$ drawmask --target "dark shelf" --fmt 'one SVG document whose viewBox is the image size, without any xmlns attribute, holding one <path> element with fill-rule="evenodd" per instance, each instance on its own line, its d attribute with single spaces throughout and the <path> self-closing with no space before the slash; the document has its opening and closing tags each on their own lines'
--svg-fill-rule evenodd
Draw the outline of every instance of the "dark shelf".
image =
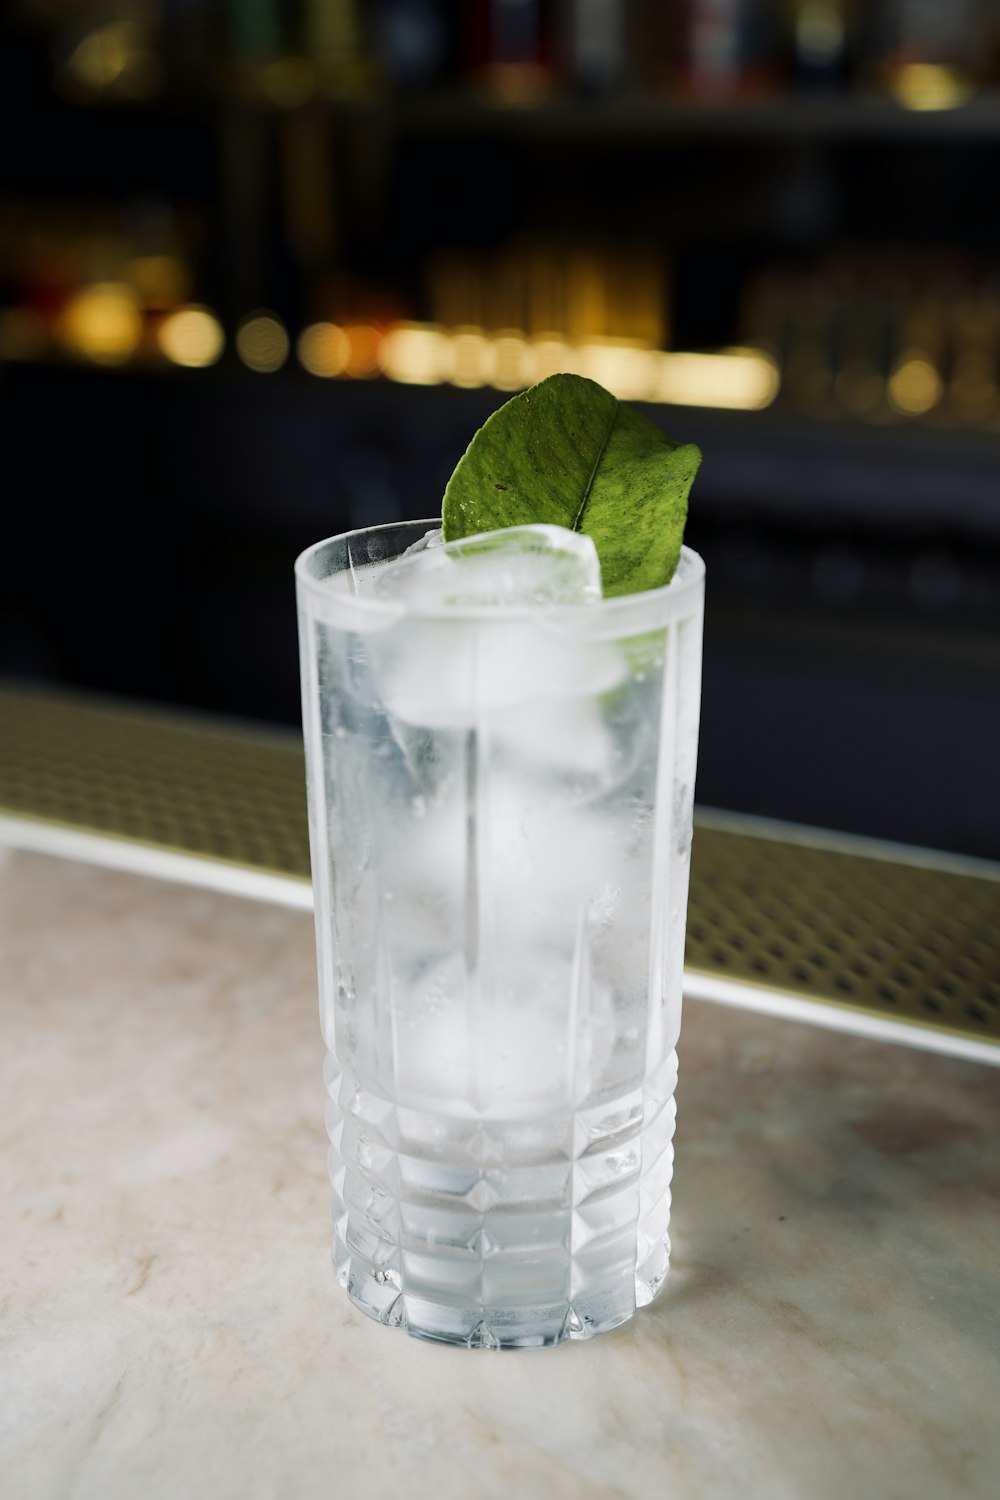
<svg viewBox="0 0 1000 1500">
<path fill-rule="evenodd" d="M 339 116 L 360 124 L 381 122 L 400 132 L 530 136 L 551 140 L 675 141 L 687 139 L 935 141 L 1000 139 L 1000 92 L 990 92 L 952 109 L 912 110 L 880 96 L 824 97 L 793 96 L 728 104 L 685 103 L 640 96 L 587 99 L 558 99 L 526 107 L 497 104 L 479 97 L 453 93 L 340 103 L 330 106 Z"/>
<path fill-rule="evenodd" d="M 314 94 L 292 104 L 281 103 L 252 88 L 226 86 L 211 92 L 167 91 L 148 100 L 96 99 L 87 102 L 87 108 L 202 116 L 233 110 L 280 116 L 300 114 L 325 115 L 336 123 L 404 135 L 535 139 L 551 142 L 625 142 L 726 141 L 904 142 L 1000 141 L 1000 89 L 984 92 L 955 107 L 914 109 L 877 94 L 829 95 L 790 94 L 763 99 L 716 103 L 687 102 L 640 94 L 587 97 L 553 97 L 525 105 L 493 101 L 487 95 L 461 90 L 335 98 Z"/>
<path fill-rule="evenodd" d="M 700 444 L 707 455 L 699 486 L 734 510 L 744 506 L 779 523 L 811 518 L 867 526 L 875 519 L 906 534 L 922 527 L 939 527 L 1000 542 L 1000 433 L 902 422 L 878 427 L 850 421 L 819 421 L 778 409 L 755 413 L 727 412 L 663 406 L 645 410 L 662 426 Z"/>
<path fill-rule="evenodd" d="M 806 514 L 868 524 L 877 512 L 889 524 L 910 528 L 947 521 L 949 527 L 1000 541 L 1000 432 L 903 422 L 874 426 L 848 420 L 816 420 L 777 407 L 756 413 L 661 404 L 642 408 L 654 423 L 702 446 L 707 458 L 699 480 L 699 492 L 735 509 L 745 505 L 776 520 L 793 520 Z M 36 386 L 92 394 L 131 386 L 160 388 L 185 404 L 240 399 L 262 415 L 289 406 L 350 428 L 357 414 L 372 413 L 389 425 L 431 422 L 461 432 L 484 421 L 510 394 L 488 389 L 463 390 L 448 386 L 405 386 L 386 381 L 319 380 L 293 367 L 269 377 L 250 372 L 231 360 L 205 371 L 190 371 L 159 364 L 135 364 L 117 371 L 55 357 L 38 362 L 0 364 L 0 378 L 10 391 Z"/>
<path fill-rule="evenodd" d="M 743 508 L 774 522 L 871 526 L 873 520 L 905 532 L 938 527 L 1000 543 L 1000 432 L 903 421 L 882 425 L 804 417 L 780 406 L 755 413 L 663 404 L 642 407 L 648 417 L 668 433 L 701 445 L 706 458 L 699 478 L 699 502 L 737 514 Z M 208 414 L 235 401 L 258 415 L 244 439 L 248 445 L 280 422 L 275 413 L 295 411 L 297 420 L 346 435 L 358 423 L 407 433 L 409 441 L 421 429 L 453 434 L 456 457 L 468 437 L 510 394 L 488 389 L 408 386 L 386 381 L 319 380 L 292 366 L 275 375 L 254 374 L 230 359 L 211 369 L 190 371 L 159 364 L 133 364 L 124 369 L 108 369 L 56 357 L 42 361 L 0 363 L 0 381 L 11 395 L 31 390 L 60 392 L 61 400 L 104 400 L 100 393 L 133 389 L 144 404 L 158 400 L 156 393 L 187 411 L 186 434 Z M 199 431 L 196 447 L 209 441 L 209 431 Z"/>
</svg>

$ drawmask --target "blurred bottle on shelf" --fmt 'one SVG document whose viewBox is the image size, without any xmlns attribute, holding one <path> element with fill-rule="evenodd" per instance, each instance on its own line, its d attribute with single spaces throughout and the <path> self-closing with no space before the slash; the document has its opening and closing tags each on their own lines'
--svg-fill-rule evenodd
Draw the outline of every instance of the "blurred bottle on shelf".
<svg viewBox="0 0 1000 1500">
<path fill-rule="evenodd" d="M 951 416 L 958 424 L 976 427 L 1000 426 L 1000 282 L 995 281 L 992 288 L 969 290 L 960 300 L 954 319 L 954 351 L 946 399 Z"/>
<path fill-rule="evenodd" d="M 215 81 L 213 73 L 217 55 L 217 9 L 215 0 L 163 0 L 163 52 L 167 81 L 185 93 L 203 93 L 213 87 Z"/>
<path fill-rule="evenodd" d="M 279 177 L 281 208 L 281 237 L 294 266 L 297 279 L 307 287 L 334 260 L 338 239 L 335 150 L 328 119 L 321 111 L 294 111 L 281 121 L 279 136 Z"/>
<path fill-rule="evenodd" d="M 922 290 L 906 308 L 896 330 L 895 348 L 888 376 L 887 389 L 891 409 L 901 418 L 931 418 L 940 416 L 948 363 L 949 328 L 946 308 L 938 297 Z"/>
<path fill-rule="evenodd" d="M 841 91 L 854 86 L 885 89 L 909 108 L 934 109 L 959 105 L 980 84 L 1000 81 L 1000 0 L 44 0 L 25 0 L 22 10 L 50 36 L 55 82 L 64 95 L 81 102 L 102 99 L 138 102 L 167 89 L 224 97 L 229 88 L 291 110 L 316 96 L 353 97 L 386 88 L 407 91 L 470 84 L 504 103 L 532 104 L 556 89 L 592 95 L 646 92 L 721 104 L 789 89 Z"/>
<path fill-rule="evenodd" d="M 840 93 L 848 86 L 848 69 L 851 40 L 854 33 L 858 0 L 796 0 L 791 16 L 795 80 L 798 88 L 812 92 Z"/>
<path fill-rule="evenodd" d="M 806 417 L 870 422 L 919 421 L 929 425 L 993 429 L 1000 427 L 1000 278 L 947 254 L 892 249 L 874 251 L 842 250 L 813 267 L 768 267 L 748 280 L 742 302 L 741 339 L 772 354 L 782 369 L 782 405 Z"/>
<path fill-rule="evenodd" d="M 896 313 L 895 280 L 883 275 L 886 260 L 878 254 L 856 253 L 841 256 L 834 261 L 829 274 L 832 294 L 832 354 L 834 415 L 870 422 L 884 421 L 888 418 L 886 370 L 891 351 L 892 330 Z"/>
<path fill-rule="evenodd" d="M 451 77 L 454 61 L 454 18 L 444 0 L 373 0 L 367 8 L 369 41 L 381 76 L 389 86 L 406 91 L 437 86 Z"/>
<path fill-rule="evenodd" d="M 372 82 L 371 60 L 366 48 L 359 0 L 300 0 L 295 5 L 279 0 L 224 0 L 224 34 L 225 74 L 239 92 L 290 110 L 304 105 L 317 93 L 324 97 L 352 97 L 364 92 Z"/>
<path fill-rule="evenodd" d="M 984 0 L 985 10 L 985 47 L 987 76 L 994 86 L 1000 85 L 1000 0 Z"/>
<path fill-rule="evenodd" d="M 500 102 L 519 105 L 535 103 L 550 91 L 553 82 L 550 5 L 543 0 L 467 0 L 462 9 L 462 69 L 468 78 Z"/>
<path fill-rule="evenodd" d="M 836 337 L 836 295 L 832 280 L 824 269 L 814 276 L 793 276 L 790 280 L 788 306 L 785 316 L 785 347 L 783 353 L 783 387 L 789 402 L 805 415 L 820 418 L 833 418 L 837 416 L 835 351 Z"/>
<path fill-rule="evenodd" d="M 427 300 L 432 322 L 447 327 L 469 326 L 494 331 L 509 328 L 533 339 L 548 338 L 578 343 L 596 339 L 623 339 L 653 349 L 669 347 L 668 272 L 662 252 L 651 246 L 622 247 L 569 245 L 528 237 L 485 257 L 453 249 L 437 253 L 430 259 L 426 272 Z"/>
<path fill-rule="evenodd" d="M 372 84 L 373 72 L 363 26 L 363 8 L 358 0 L 303 0 L 302 24 L 303 50 L 316 75 L 317 88 L 327 97 L 349 97 L 364 93 Z"/>
<path fill-rule="evenodd" d="M 885 89 L 905 107 L 920 110 L 948 109 L 962 104 L 989 75 L 989 10 L 994 0 L 880 0 L 861 8 L 859 23 L 863 78 Z"/>
<path fill-rule="evenodd" d="M 588 94 L 604 94 L 622 89 L 628 80 L 628 0 L 561 0 L 556 13 L 557 63 L 561 81 L 571 90 Z"/>
<path fill-rule="evenodd" d="M 663 13 L 666 26 L 664 41 L 670 75 L 678 92 L 684 97 L 707 102 L 721 102 L 769 94 L 788 84 L 788 64 L 782 12 L 773 0 L 673 0 Z"/>
<path fill-rule="evenodd" d="M 225 0 L 226 40 L 228 53 L 233 62 L 262 65 L 278 56 L 282 47 L 282 26 L 279 0 Z"/>
</svg>

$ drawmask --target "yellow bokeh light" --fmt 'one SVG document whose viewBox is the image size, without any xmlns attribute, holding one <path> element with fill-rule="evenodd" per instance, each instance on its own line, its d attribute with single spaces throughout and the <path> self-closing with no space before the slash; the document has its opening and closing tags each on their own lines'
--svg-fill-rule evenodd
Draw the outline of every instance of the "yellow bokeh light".
<svg viewBox="0 0 1000 1500">
<path fill-rule="evenodd" d="M 310 373 L 321 378 L 331 378 L 344 374 L 350 359 L 351 347 L 349 339 L 343 329 L 329 322 L 321 322 L 305 327 L 297 342 L 297 351 L 299 362 Z"/>
<path fill-rule="evenodd" d="M 65 73 L 72 85 L 90 95 L 98 95 L 106 90 L 128 97 L 146 98 L 157 88 L 161 80 L 160 64 L 152 47 L 149 29 L 135 21 L 119 20 L 97 26 L 82 37 L 65 62 Z"/>
<path fill-rule="evenodd" d="M 534 380 L 541 380 L 555 373 L 577 371 L 578 358 L 576 353 L 567 342 L 556 334 L 544 334 L 532 341 L 532 357 L 534 368 Z"/>
<path fill-rule="evenodd" d="M 353 324 L 344 326 L 344 332 L 348 341 L 349 350 L 344 373 L 352 378 L 367 379 L 377 374 L 379 370 L 379 358 L 383 335 L 379 328 L 366 324 Z"/>
<path fill-rule="evenodd" d="M 248 368 L 260 373 L 273 373 L 283 366 L 288 356 L 290 347 L 288 335 L 282 322 L 271 312 L 258 312 L 250 315 L 241 322 L 236 332 L 236 347 L 239 357 Z"/>
<path fill-rule="evenodd" d="M 657 354 L 640 345 L 604 340 L 587 343 L 581 347 L 582 372 L 623 400 L 646 400 L 655 397 L 658 373 Z"/>
<path fill-rule="evenodd" d="M 840 0 L 800 0 L 795 26 L 797 46 L 806 59 L 815 63 L 829 62 L 837 58 L 845 43 L 845 24 Z"/>
<path fill-rule="evenodd" d="M 63 310 L 59 326 L 59 335 L 63 343 L 72 351 L 98 363 L 121 364 L 128 360 L 136 350 L 142 338 L 143 326 L 134 290 L 126 284 L 109 282 L 92 284 L 74 295 Z"/>
<path fill-rule="evenodd" d="M 135 46 L 135 28 L 126 23 L 111 22 L 86 34 L 77 45 L 68 61 L 68 70 L 75 79 L 88 88 L 96 91 L 109 86 L 119 79 L 126 69 Z"/>
<path fill-rule="evenodd" d="M 176 310 L 165 319 L 157 331 L 157 341 L 161 351 L 172 363 L 189 368 L 202 368 L 212 365 L 220 358 L 225 346 L 225 336 L 220 322 L 209 309 L 197 305 Z"/>
<path fill-rule="evenodd" d="M 401 383 L 425 385 L 439 384 L 450 376 L 452 364 L 451 340 L 442 329 L 434 325 L 400 324 L 389 331 L 383 340 L 379 352 L 379 364 L 382 371 L 388 378 Z"/>
<path fill-rule="evenodd" d="M 930 111 L 954 109 L 966 103 L 973 93 L 973 88 L 966 76 L 954 68 L 935 64 L 911 63 L 902 67 L 892 83 L 892 92 L 899 103 L 905 108 L 916 111 Z"/>
<path fill-rule="evenodd" d="M 943 383 L 939 372 L 931 361 L 919 353 L 903 355 L 893 370 L 888 383 L 889 400 L 895 411 L 906 416 L 923 415 L 933 409 L 941 399 L 943 392 Z"/>
<path fill-rule="evenodd" d="M 758 410 L 771 404 L 780 390 L 780 374 L 773 357 L 758 349 L 733 349 L 711 354 L 662 353 L 635 342 L 601 340 L 575 346 L 553 333 L 529 341 L 519 330 L 509 329 L 490 335 L 478 327 L 465 325 L 449 330 L 433 324 L 396 324 L 382 339 L 377 361 L 384 376 L 401 383 L 430 385 L 446 381 L 463 388 L 491 387 L 514 392 L 558 372 L 584 374 L 604 385 L 621 399 L 735 409 Z"/>
<path fill-rule="evenodd" d="M 780 389 L 780 373 L 774 360 L 762 351 L 751 349 L 731 349 L 716 353 L 665 353 L 657 356 L 658 374 L 652 399 L 662 403 L 737 410 L 761 410 L 772 404 Z"/>
<path fill-rule="evenodd" d="M 495 356 L 493 344 L 480 328 L 463 325 L 452 331 L 452 367 L 450 375 L 451 384 L 464 388 L 476 388 L 490 384 L 493 380 Z"/>
<path fill-rule="evenodd" d="M 495 388 L 504 391 L 514 391 L 522 389 L 534 383 L 536 377 L 534 351 L 522 333 L 516 329 L 497 331 L 493 338 L 493 368 L 491 383 Z"/>
</svg>

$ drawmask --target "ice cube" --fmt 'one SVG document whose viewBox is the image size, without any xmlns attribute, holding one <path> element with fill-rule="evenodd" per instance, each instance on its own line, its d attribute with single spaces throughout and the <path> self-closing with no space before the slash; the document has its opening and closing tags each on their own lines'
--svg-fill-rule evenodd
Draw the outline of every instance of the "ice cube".
<svg viewBox="0 0 1000 1500">
<path fill-rule="evenodd" d="M 541 524 L 515 527 L 475 535 L 454 542 L 434 544 L 429 533 L 381 571 L 375 590 L 379 598 L 399 601 L 414 613 L 435 613 L 442 610 L 594 603 L 602 598 L 600 564 L 592 539 L 562 527 Z"/>
<path fill-rule="evenodd" d="M 497 733 L 506 755 L 543 773 L 572 778 L 590 793 L 608 789 L 620 779 L 624 769 L 614 735 L 599 704 L 591 698 L 581 696 L 569 699 L 564 697 L 532 702 L 523 712 L 513 709 L 504 716 Z"/>
<path fill-rule="evenodd" d="M 373 674 L 381 701 L 390 714 L 403 723 L 428 729 L 471 729 L 502 725 L 504 713 L 537 704 L 552 712 L 554 703 L 585 695 L 596 696 L 620 684 L 627 674 L 627 664 L 613 643 L 572 638 L 565 633 L 547 632 L 544 622 L 418 619 L 402 621 L 368 641 Z"/>
<path fill-rule="evenodd" d="M 587 615 L 601 598 L 600 567 L 592 541 L 563 528 L 538 525 L 487 533 L 403 557 L 385 567 L 376 586 L 376 597 L 401 609 L 399 620 L 369 640 L 374 673 L 385 708 L 400 722 L 432 728 L 471 728 L 482 725 L 490 715 L 515 705 L 601 692 L 621 681 L 627 669 L 619 651 L 611 643 L 589 640 Z M 580 608 L 582 615 L 562 611 L 566 606 Z"/>
<path fill-rule="evenodd" d="M 428 549 L 435 549 L 443 545 L 443 530 L 439 528 L 431 528 L 422 535 L 418 540 L 413 543 L 401 554 L 401 558 L 407 558 L 420 554 Z"/>
</svg>

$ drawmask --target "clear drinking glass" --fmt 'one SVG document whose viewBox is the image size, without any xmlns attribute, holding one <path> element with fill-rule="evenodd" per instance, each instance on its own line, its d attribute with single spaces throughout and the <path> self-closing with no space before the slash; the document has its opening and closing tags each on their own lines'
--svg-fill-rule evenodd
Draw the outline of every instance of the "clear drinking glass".
<svg viewBox="0 0 1000 1500">
<path fill-rule="evenodd" d="M 699 712 L 704 564 L 685 548 L 675 579 L 666 588 L 585 605 L 399 611 L 372 594 L 376 572 L 437 523 L 424 521 L 358 530 L 314 545 L 296 563 L 322 1031 L 325 1039 L 336 1274 L 354 1303 L 377 1320 L 432 1340 L 484 1347 L 541 1346 L 610 1329 L 652 1299 L 666 1276 L 683 956 Z"/>
</svg>

